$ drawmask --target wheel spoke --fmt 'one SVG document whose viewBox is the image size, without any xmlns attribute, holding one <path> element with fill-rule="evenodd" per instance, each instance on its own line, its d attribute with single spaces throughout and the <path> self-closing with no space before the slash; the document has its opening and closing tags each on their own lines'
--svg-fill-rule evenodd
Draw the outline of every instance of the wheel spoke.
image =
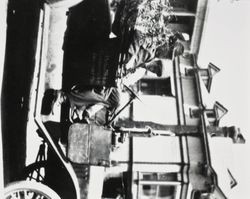
<svg viewBox="0 0 250 199">
<path fill-rule="evenodd" d="M 37 162 L 32 164 L 28 166 L 27 165 L 27 169 L 25 169 L 24 175 L 24 179 L 26 179 L 30 181 L 34 180 L 38 182 L 43 182 L 45 177 L 45 164 L 47 163 L 43 162 Z"/>
<path fill-rule="evenodd" d="M 36 170 L 35 169 L 36 175 L 37 173 L 35 180 L 39 182 L 43 181 L 44 179 L 44 177 L 41 173 L 41 168 Z"/>
<path fill-rule="evenodd" d="M 17 198 L 20 199 L 21 199 L 21 193 L 19 192 L 17 192 Z"/>
<path fill-rule="evenodd" d="M 56 192 L 49 187 L 41 183 L 28 181 L 18 181 L 20 182 L 16 182 L 12 183 L 6 187 L 4 191 L 5 192 L 4 196 L 5 195 L 4 199 L 60 199 L 60 198 Z"/>
</svg>

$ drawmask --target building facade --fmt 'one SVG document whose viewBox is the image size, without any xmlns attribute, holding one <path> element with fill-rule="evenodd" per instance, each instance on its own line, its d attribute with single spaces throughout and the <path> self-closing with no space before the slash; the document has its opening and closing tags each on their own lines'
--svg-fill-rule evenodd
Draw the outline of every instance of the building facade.
<svg viewBox="0 0 250 199">
<path fill-rule="evenodd" d="M 220 138 L 229 141 L 231 148 L 233 143 L 244 143 L 245 141 L 239 130 L 235 127 L 219 127 L 219 120 L 227 113 L 227 109 L 217 101 L 212 101 L 209 97 L 209 93 L 214 76 L 220 69 L 211 63 L 205 68 L 200 68 L 196 62 L 196 55 L 189 54 L 184 57 L 179 57 L 172 61 L 162 60 L 163 64 L 163 70 L 169 71 L 160 77 L 154 77 L 146 76 L 137 83 L 136 87 L 142 102 L 135 100 L 126 119 L 126 115 L 118 121 L 120 125 L 130 129 L 131 136 L 116 150 L 111 155 L 111 159 L 117 163 L 117 166 L 110 168 L 110 171 L 114 170 L 124 172 L 129 176 L 129 189 L 131 196 L 128 198 L 227 198 L 228 189 L 223 185 L 227 183 L 228 187 L 232 187 L 237 184 L 230 171 L 229 167 L 225 167 L 223 172 L 214 167 L 213 160 L 217 153 L 211 153 L 213 140 Z"/>
</svg>

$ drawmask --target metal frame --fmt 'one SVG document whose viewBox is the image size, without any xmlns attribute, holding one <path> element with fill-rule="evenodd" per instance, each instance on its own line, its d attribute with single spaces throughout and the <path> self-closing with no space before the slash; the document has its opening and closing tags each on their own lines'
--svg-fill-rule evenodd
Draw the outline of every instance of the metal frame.
<svg viewBox="0 0 250 199">
<path fill-rule="evenodd" d="M 48 144 L 55 153 L 59 158 L 61 162 L 67 170 L 70 176 L 75 188 L 75 193 L 76 199 L 80 199 L 80 193 L 79 184 L 75 173 L 70 163 L 68 162 L 66 157 L 62 151 L 56 145 L 53 141 L 49 133 L 45 127 L 42 121 L 40 113 L 41 113 L 42 98 L 44 90 L 45 75 L 46 67 L 46 59 L 48 43 L 49 21 L 50 12 L 50 8 L 45 2 L 43 9 L 40 14 L 40 25 L 39 29 L 38 38 L 36 60 L 34 80 L 34 82 L 36 85 L 36 92 L 34 110 L 34 115 L 33 113 L 34 120 L 37 126 L 43 135 L 44 138 Z"/>
</svg>

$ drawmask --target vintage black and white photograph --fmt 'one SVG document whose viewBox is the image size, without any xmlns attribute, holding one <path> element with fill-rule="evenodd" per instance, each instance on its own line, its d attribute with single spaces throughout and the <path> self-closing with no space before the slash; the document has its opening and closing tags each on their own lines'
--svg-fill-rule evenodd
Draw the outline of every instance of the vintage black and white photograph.
<svg viewBox="0 0 250 199">
<path fill-rule="evenodd" d="M 250 64 L 250 0 L 0 0 L 0 82 L 1 86 L 0 125 L 0 197 L 4 199 L 246 199 L 250 198 Z"/>
</svg>

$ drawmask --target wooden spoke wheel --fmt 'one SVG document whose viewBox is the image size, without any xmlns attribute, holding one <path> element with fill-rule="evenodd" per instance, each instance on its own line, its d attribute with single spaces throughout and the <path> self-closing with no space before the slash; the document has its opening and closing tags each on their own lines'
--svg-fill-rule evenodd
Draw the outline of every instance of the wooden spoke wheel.
<svg viewBox="0 0 250 199">
<path fill-rule="evenodd" d="M 8 185 L 4 190 L 4 199 L 60 199 L 60 198 L 57 193 L 47 186 L 43 184 L 33 181 L 18 181 Z"/>
</svg>

